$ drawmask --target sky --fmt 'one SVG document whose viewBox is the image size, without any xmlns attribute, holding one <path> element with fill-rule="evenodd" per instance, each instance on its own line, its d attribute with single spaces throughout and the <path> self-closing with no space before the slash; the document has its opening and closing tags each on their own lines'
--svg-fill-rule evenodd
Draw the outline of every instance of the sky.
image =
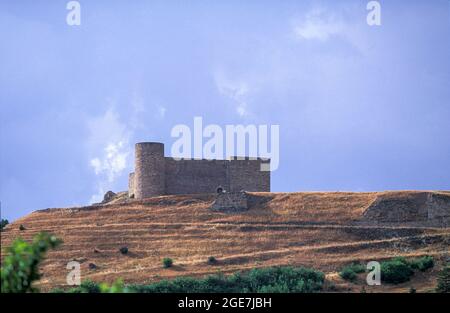
<svg viewBox="0 0 450 313">
<path fill-rule="evenodd" d="M 102 199 L 104 192 L 126 190 L 128 177 L 134 166 L 134 142 L 157 141 L 166 143 L 166 156 L 174 140 L 170 131 L 177 124 L 193 125 L 194 116 L 202 117 L 205 124 L 279 125 L 280 161 L 278 169 L 272 173 L 272 191 L 331 191 L 450 190 L 450 0 L 416 1 L 381 1 L 381 26 L 369 26 L 366 22 L 368 1 L 232 1 L 145 1 L 81 0 L 81 25 L 67 25 L 67 1 L 0 1 L 0 197 L 2 218 L 14 220 L 37 209 L 85 205 Z"/>
</svg>

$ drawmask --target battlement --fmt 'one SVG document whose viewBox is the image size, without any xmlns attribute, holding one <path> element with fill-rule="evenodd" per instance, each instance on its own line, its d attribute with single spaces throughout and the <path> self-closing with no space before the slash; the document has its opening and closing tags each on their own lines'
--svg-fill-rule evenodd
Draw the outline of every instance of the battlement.
<svg viewBox="0 0 450 313">
<path fill-rule="evenodd" d="M 183 194 L 216 193 L 218 188 L 230 192 L 248 191 L 259 192 L 270 192 L 270 171 L 260 170 L 266 165 L 271 163 L 269 159 L 246 157 L 233 157 L 226 160 L 184 159 L 177 159 L 164 156 L 164 147 L 162 143 L 145 142 L 135 144 L 135 172 L 129 174 L 129 196 L 139 199 L 160 195 Z"/>
</svg>

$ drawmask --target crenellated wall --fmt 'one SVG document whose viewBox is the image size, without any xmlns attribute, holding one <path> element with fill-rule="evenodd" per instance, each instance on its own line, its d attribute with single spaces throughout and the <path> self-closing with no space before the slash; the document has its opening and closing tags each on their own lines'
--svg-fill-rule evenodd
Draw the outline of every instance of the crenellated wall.
<svg viewBox="0 0 450 313">
<path fill-rule="evenodd" d="M 185 194 L 216 193 L 218 186 L 229 192 L 248 191 L 270 191 L 270 172 L 261 170 L 262 159 L 249 159 L 251 158 L 224 160 L 178 160 L 168 157 L 164 157 L 164 145 L 160 143 L 138 143 L 136 145 L 135 174 L 131 173 L 129 177 L 129 195 L 139 199 L 154 196 L 169 194 Z"/>
<path fill-rule="evenodd" d="M 235 158 L 228 161 L 228 165 L 229 189 L 231 191 L 270 191 L 270 171 L 261 171 L 261 165 L 263 161 L 260 159 L 245 158 L 245 159 Z"/>
</svg>

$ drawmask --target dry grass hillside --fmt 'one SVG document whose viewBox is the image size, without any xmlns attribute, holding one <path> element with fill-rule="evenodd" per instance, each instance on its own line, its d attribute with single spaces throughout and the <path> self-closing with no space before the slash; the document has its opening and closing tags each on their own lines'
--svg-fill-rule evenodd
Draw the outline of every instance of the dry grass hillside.
<svg viewBox="0 0 450 313">
<path fill-rule="evenodd" d="M 1 235 L 2 248 L 19 236 L 28 240 L 41 231 L 53 232 L 65 242 L 56 250 L 50 252 L 42 267 L 43 276 L 39 286 L 45 290 L 64 285 L 67 273 L 66 264 L 72 260 L 78 260 L 81 264 L 83 279 L 111 282 L 120 277 L 127 283 L 144 283 L 177 276 L 201 276 L 218 272 L 227 273 L 259 267 L 278 265 L 300 265 L 317 268 L 327 273 L 327 278 L 341 291 L 359 291 L 363 284 L 344 282 L 336 273 L 344 264 L 354 261 L 381 260 L 399 255 L 408 256 L 433 255 L 439 264 L 429 273 L 420 273 L 410 283 L 394 286 L 366 287 L 367 291 L 407 291 L 412 283 L 418 291 L 427 291 L 435 286 L 435 275 L 442 261 L 447 258 L 450 236 L 450 192 L 406 192 L 357 193 L 340 192 L 274 193 L 251 193 L 250 209 L 246 212 L 236 213 L 213 212 L 209 209 L 215 195 L 163 196 L 138 201 L 125 200 L 123 195 L 108 204 L 76 208 L 48 209 L 34 212 L 8 225 Z M 162 269 L 162 260 L 165 256 L 174 259 L 174 268 Z M 207 265 L 208 256 L 214 256 L 218 261 L 216 265 Z M 123 256 L 118 250 L 125 245 L 130 252 Z M 89 263 L 96 264 L 96 269 L 90 269 Z M 18 230 L 21 223 L 26 230 Z"/>
</svg>

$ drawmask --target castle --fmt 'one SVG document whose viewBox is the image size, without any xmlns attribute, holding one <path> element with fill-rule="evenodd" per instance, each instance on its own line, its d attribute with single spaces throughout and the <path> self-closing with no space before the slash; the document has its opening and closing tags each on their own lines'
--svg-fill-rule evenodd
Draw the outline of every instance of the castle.
<svg viewBox="0 0 450 313">
<path fill-rule="evenodd" d="M 176 159 L 164 156 L 164 144 L 154 142 L 143 142 L 135 144 L 135 172 L 129 174 L 129 196 L 138 199 L 163 195 L 211 193 L 222 191 L 233 192 L 245 191 L 264 192 L 270 192 L 270 171 L 261 171 L 261 165 L 270 163 L 270 160 L 258 158 L 236 157 L 226 160 L 184 159 Z"/>
</svg>

